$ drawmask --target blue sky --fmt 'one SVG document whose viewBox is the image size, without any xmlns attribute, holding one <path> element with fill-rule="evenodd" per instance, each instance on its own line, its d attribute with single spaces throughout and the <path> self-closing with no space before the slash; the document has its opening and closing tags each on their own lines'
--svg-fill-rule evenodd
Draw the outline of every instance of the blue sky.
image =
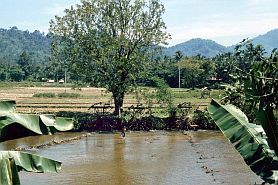
<svg viewBox="0 0 278 185">
<path fill-rule="evenodd" d="M 236 43 L 247 37 L 251 38 L 261 34 L 263 34 L 272 29 L 278 28 L 278 0 L 160 0 L 164 3 L 166 10 L 164 17 L 168 31 L 173 36 L 169 43 L 171 45 L 186 41 L 192 38 L 200 38 L 211 39 L 221 44 L 228 46 Z M 32 31 L 37 30 L 48 32 L 49 22 L 56 15 L 62 15 L 64 9 L 72 5 L 81 2 L 78 0 L 0 0 L 0 28 L 9 28 L 16 25 L 19 29 Z"/>
</svg>

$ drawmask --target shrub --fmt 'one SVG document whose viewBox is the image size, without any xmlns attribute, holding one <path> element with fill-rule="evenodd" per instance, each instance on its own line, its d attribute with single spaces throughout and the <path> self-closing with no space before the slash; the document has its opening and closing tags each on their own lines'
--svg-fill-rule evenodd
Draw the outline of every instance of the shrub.
<svg viewBox="0 0 278 185">
<path fill-rule="evenodd" d="M 32 96 L 34 97 L 45 98 L 55 98 L 56 97 L 55 93 L 36 93 Z"/>
<path fill-rule="evenodd" d="M 81 96 L 80 94 L 76 93 L 59 93 L 57 96 L 60 98 L 77 98 Z"/>
<path fill-rule="evenodd" d="M 198 109 L 197 108 L 194 112 L 192 120 L 193 124 L 198 125 L 198 128 L 203 129 L 217 129 L 217 127 L 207 111 L 202 110 Z"/>
</svg>

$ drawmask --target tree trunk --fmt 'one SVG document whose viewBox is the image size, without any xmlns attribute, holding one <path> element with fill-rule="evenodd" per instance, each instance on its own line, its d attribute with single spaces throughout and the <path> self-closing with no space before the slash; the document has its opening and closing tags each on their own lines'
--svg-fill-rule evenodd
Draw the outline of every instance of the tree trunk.
<svg viewBox="0 0 278 185">
<path fill-rule="evenodd" d="M 115 91 L 117 92 L 112 92 L 114 101 L 115 108 L 114 113 L 118 118 L 121 114 L 121 110 L 123 105 L 124 96 L 124 93 L 123 92 Z"/>
</svg>

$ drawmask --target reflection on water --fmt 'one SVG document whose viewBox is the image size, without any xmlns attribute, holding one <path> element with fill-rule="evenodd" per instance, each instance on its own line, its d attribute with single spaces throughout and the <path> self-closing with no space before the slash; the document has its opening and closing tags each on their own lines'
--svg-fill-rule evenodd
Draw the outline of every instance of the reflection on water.
<svg viewBox="0 0 278 185">
<path fill-rule="evenodd" d="M 233 148 L 221 134 L 217 132 L 191 132 L 193 140 L 189 141 L 187 136 L 182 133 L 174 132 L 155 132 L 153 133 L 128 133 L 126 139 L 122 140 L 119 134 L 92 134 L 92 136 L 70 143 L 53 146 L 32 152 L 51 158 L 58 160 L 63 162 L 62 170 L 57 174 L 53 173 L 38 174 L 22 172 L 20 174 L 23 185 L 84 185 L 88 184 L 105 185 L 123 185 L 127 184 L 144 185 L 150 185 L 154 184 L 163 185 L 169 184 L 170 185 L 196 184 L 200 185 L 215 184 L 237 184 L 241 185 L 252 184 L 262 182 L 259 178 L 250 171 L 241 158 Z M 55 136 L 40 136 L 27 138 L 3 143 L 1 149 L 15 148 L 19 146 L 26 146 L 40 144 L 47 142 L 55 137 L 57 139 L 68 137 L 73 137 L 77 134 L 68 133 Z"/>
</svg>

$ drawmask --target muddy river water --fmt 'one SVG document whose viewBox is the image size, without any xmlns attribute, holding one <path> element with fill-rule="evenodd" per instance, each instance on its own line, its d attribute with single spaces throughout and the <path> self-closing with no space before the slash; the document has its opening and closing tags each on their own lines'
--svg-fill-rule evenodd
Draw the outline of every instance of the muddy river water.
<svg viewBox="0 0 278 185">
<path fill-rule="evenodd" d="M 120 134 L 97 134 L 93 133 L 89 136 L 80 140 L 67 143 L 50 146 L 37 150 L 31 150 L 30 152 L 45 156 L 63 162 L 62 170 L 57 173 L 46 173 L 40 174 L 20 172 L 21 183 L 24 185 L 133 185 L 212 185 L 216 184 L 239 185 L 257 184 L 263 182 L 245 164 L 243 160 L 233 147 L 223 136 L 220 132 L 199 131 L 186 134 L 178 132 L 170 132 L 156 131 L 158 132 L 140 133 L 127 133 L 125 140 L 120 138 Z M 67 133 L 53 136 L 39 136 L 24 138 L 2 143 L 0 149 L 4 150 L 19 147 L 24 147 L 32 145 L 37 145 L 48 142 L 54 139 L 57 140 L 73 137 L 81 133 Z"/>
</svg>

